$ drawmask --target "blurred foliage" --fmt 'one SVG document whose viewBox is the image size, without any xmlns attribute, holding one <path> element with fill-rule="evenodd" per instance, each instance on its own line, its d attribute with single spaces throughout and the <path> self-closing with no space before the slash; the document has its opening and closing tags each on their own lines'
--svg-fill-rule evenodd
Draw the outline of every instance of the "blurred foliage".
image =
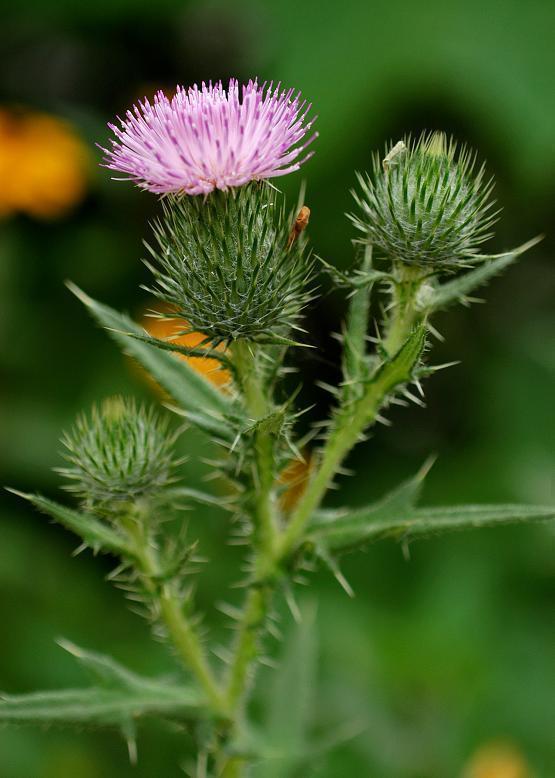
<svg viewBox="0 0 555 778">
<path fill-rule="evenodd" d="M 368 167 L 371 151 L 409 131 L 440 128 L 478 149 L 497 178 L 496 196 L 507 214 L 488 249 L 499 251 L 549 227 L 554 222 L 555 104 L 552 97 L 554 5 L 546 0 L 473 0 L 416 4 L 375 0 L 192 3 L 181 0 L 98 0 L 94 3 L 28 1 L 3 8 L 0 36 L 0 109 L 44 114 L 64 122 L 98 160 L 93 143 L 106 141 L 105 121 L 154 88 L 202 79 L 259 76 L 300 87 L 319 113 L 317 154 L 304 170 L 312 214 L 310 233 L 318 253 L 340 266 L 349 265 L 352 230 L 342 213 L 350 209 L 354 170 Z M 319 659 L 308 742 L 318 742 L 345 724 L 352 737 L 336 737 L 334 750 L 310 756 L 313 776 L 366 775 L 378 778 L 436 778 L 478 774 L 480 748 L 500 741 L 534 778 L 550 778 L 555 770 L 554 713 L 553 534 L 543 526 L 491 530 L 416 543 L 407 562 L 397 546 L 378 545 L 359 558 L 346 558 L 345 571 L 358 596 L 352 602 L 323 575 L 317 575 Z M 89 293 L 140 318 L 153 301 L 138 288 L 146 279 L 141 242 L 157 206 L 154 198 L 109 180 L 108 172 L 89 166 L 86 197 L 45 221 L 37 211 L 7 215 L 0 223 L 0 462 L 3 484 L 57 496 L 58 434 L 84 405 L 121 391 L 147 397 L 153 390 L 90 320 L 62 284 L 69 277 Z M 428 410 L 398 409 L 393 429 L 380 431 L 351 457 L 359 476 L 344 482 L 343 498 L 357 505 L 371 500 L 418 467 L 432 450 L 440 456 L 426 483 L 426 503 L 497 502 L 553 502 L 555 419 L 552 408 L 555 378 L 553 352 L 555 279 L 552 235 L 486 290 L 488 305 L 450 311 L 438 322 L 446 341 L 436 346 L 436 361 L 463 360 L 461 365 L 436 375 L 426 386 Z M 82 674 L 53 641 L 61 635 L 92 649 L 109 652 L 138 673 L 158 675 L 173 671 L 173 661 L 103 579 L 110 563 L 90 555 L 72 558 L 73 538 L 9 494 L 4 496 L 0 518 L 0 689 L 13 693 L 83 684 Z M 184 774 L 177 766 L 190 745 L 182 732 L 146 726 L 139 740 L 139 766 L 131 769 L 120 735 L 20 728 L 0 731 L 1 778 L 103 778 Z M 309 314 L 308 329 L 320 352 L 299 354 L 296 362 L 305 377 L 304 400 L 320 404 L 310 414 L 322 416 L 326 395 L 314 387 L 315 380 L 334 382 L 338 349 L 329 334 L 340 327 L 344 299 L 324 288 L 325 297 Z M 211 603 L 223 582 L 235 579 L 241 555 L 224 546 L 221 520 L 203 510 L 192 521 L 210 560 L 198 597 Z M 189 432 L 181 442 L 183 451 L 203 455 L 202 443 Z M 195 455 L 185 465 L 192 484 L 204 468 Z M 293 197 L 301 180 L 291 175 L 283 184 Z M 24 177 L 23 161 L 9 175 Z M 276 677 L 267 669 L 267 690 Z"/>
</svg>

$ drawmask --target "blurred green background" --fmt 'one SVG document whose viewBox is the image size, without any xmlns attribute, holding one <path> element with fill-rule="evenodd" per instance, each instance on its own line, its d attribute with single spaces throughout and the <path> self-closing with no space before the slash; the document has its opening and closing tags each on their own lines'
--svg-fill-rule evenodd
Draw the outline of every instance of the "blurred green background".
<svg viewBox="0 0 555 778">
<path fill-rule="evenodd" d="M 355 170 L 367 167 L 371 151 L 409 131 L 441 128 L 477 148 L 497 178 L 497 198 L 505 210 L 490 250 L 501 251 L 552 227 L 555 199 L 554 4 L 547 0 L 402 3 L 366 0 L 199 3 L 171 0 L 99 0 L 87 2 L 29 0 L 3 7 L 0 40 L 0 458 L 2 484 L 58 495 L 59 434 L 79 409 L 108 394 L 127 392 L 146 397 L 153 392 L 62 285 L 68 277 L 95 297 L 139 316 L 151 300 L 138 286 L 149 278 L 139 259 L 156 200 L 129 185 L 111 182 L 93 142 L 106 143 L 105 122 L 143 94 L 204 79 L 257 76 L 300 87 L 319 115 L 315 157 L 304 168 L 312 214 L 310 235 L 318 253 L 341 266 L 350 263 L 352 231 L 346 219 Z M 553 533 L 545 526 L 463 534 L 416 543 L 407 562 L 397 545 L 379 545 L 345 560 L 345 571 L 358 596 L 351 602 L 325 573 L 312 580 L 317 596 L 318 667 L 310 729 L 316 733 L 358 732 L 300 770 L 299 776 L 402 778 L 551 778 L 555 773 L 555 651 Z M 485 292 L 489 304 L 445 313 L 436 323 L 447 341 L 434 347 L 435 362 L 463 361 L 427 382 L 427 409 L 395 410 L 393 429 L 380 431 L 351 457 L 359 478 L 344 480 L 340 500 L 355 503 L 371 499 L 416 470 L 431 451 L 440 455 L 427 481 L 424 502 L 554 502 L 555 380 L 553 236 L 549 236 Z M 4 493 L 0 518 L 0 689 L 13 693 L 86 683 L 75 663 L 53 641 L 61 635 L 91 649 L 108 651 L 137 671 L 155 674 L 173 672 L 173 661 L 105 580 L 111 560 L 71 555 L 76 539 Z M 156 724 L 141 731 L 138 767 L 129 767 L 125 745 L 117 733 L 0 729 L 0 778 L 176 777 L 190 744 L 181 732 Z M 308 315 L 309 338 L 320 350 L 294 357 L 305 378 L 304 402 L 318 404 L 311 417 L 323 417 L 329 400 L 313 383 L 337 379 L 337 346 L 329 334 L 339 329 L 345 301 L 323 282 L 324 299 Z M 199 601 L 216 623 L 212 603 L 223 583 L 236 578 L 241 557 L 225 546 L 226 526 L 220 515 L 202 514 L 190 521 L 211 561 L 199 585 Z M 515 757 L 479 773 L 475 753 L 499 741 Z M 292 197 L 301 180 L 299 173 L 279 182 Z M 187 478 L 196 479 L 202 467 L 194 458 L 186 467 Z M 198 439 L 186 435 L 182 448 L 198 452 Z M 263 689 L 272 690 L 272 673 L 264 670 Z"/>
</svg>

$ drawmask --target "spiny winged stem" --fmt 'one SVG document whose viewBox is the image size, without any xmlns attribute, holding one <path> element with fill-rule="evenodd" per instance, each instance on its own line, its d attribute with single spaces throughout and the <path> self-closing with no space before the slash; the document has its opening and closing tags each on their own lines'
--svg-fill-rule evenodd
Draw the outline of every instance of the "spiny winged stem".
<svg viewBox="0 0 555 778">
<path fill-rule="evenodd" d="M 253 580 L 249 588 L 239 622 L 227 680 L 226 693 L 227 703 L 237 718 L 241 713 L 250 666 L 257 655 L 257 640 L 259 631 L 266 617 L 273 590 L 271 581 L 260 576 L 260 572 L 268 568 L 268 562 L 273 559 L 278 528 L 273 491 L 275 475 L 274 458 L 274 441 L 271 432 L 262 424 L 256 424 L 271 411 L 271 403 L 265 383 L 261 363 L 257 362 L 256 345 L 237 340 L 232 347 L 234 365 L 239 386 L 249 413 L 255 425 L 254 432 L 253 517 L 255 545 L 255 557 L 253 561 Z M 231 772 L 231 765 L 223 775 L 240 775 L 240 766 L 234 767 L 235 772 Z"/>
<path fill-rule="evenodd" d="M 413 370 L 421 355 L 425 338 L 425 327 L 418 327 L 419 314 L 415 303 L 417 293 L 422 283 L 422 275 L 408 270 L 405 275 L 401 275 L 393 290 L 393 299 L 386 335 L 382 345 L 384 355 L 383 360 L 370 379 L 365 382 L 364 390 L 358 398 L 353 400 L 345 393 L 326 442 L 320 454 L 320 462 L 278 543 L 277 550 L 278 558 L 285 558 L 297 545 L 312 514 L 319 506 L 346 455 L 357 442 L 366 429 L 375 423 L 382 405 L 392 391 L 398 386 L 410 380 Z M 351 300 L 351 317 L 353 307 L 357 306 L 367 314 L 369 309 L 363 309 L 356 295 Z M 359 346 L 361 341 L 359 328 Z"/>
<path fill-rule="evenodd" d="M 422 285 L 425 275 L 422 268 L 400 263 L 394 269 L 392 284 L 392 298 L 391 305 L 392 313 L 386 335 L 382 345 L 386 353 L 391 357 L 398 351 L 407 337 L 412 327 L 417 321 L 419 314 L 416 303 L 416 297 Z"/>
<path fill-rule="evenodd" d="M 271 432 L 259 423 L 271 410 L 260 361 L 261 357 L 256 353 L 257 345 L 243 340 L 236 340 L 232 346 L 233 359 L 237 380 L 254 427 L 254 469 L 253 476 L 255 520 L 255 535 L 260 550 L 267 552 L 271 555 L 277 529 L 274 511 L 272 492 L 274 477 L 273 461 L 274 457 L 274 442 Z"/>
<path fill-rule="evenodd" d="M 259 583 L 254 582 L 249 589 L 239 625 L 234 655 L 230 668 L 227 690 L 228 703 L 232 709 L 236 709 L 244 694 L 246 681 L 248 676 L 251 663 L 256 657 L 258 648 L 257 644 L 258 632 L 266 617 L 273 589 L 271 582 Z"/>
<path fill-rule="evenodd" d="M 144 517 L 135 515 L 131 511 L 122 521 L 133 547 L 136 564 L 143 579 L 143 584 L 153 601 L 168 632 L 169 637 L 175 649 L 187 670 L 192 672 L 205 694 L 214 713 L 225 718 L 229 715 L 225 697 L 221 692 L 194 626 L 185 615 L 182 604 L 173 589 L 171 582 L 162 582 L 161 563 L 156 549 L 144 527 Z"/>
</svg>

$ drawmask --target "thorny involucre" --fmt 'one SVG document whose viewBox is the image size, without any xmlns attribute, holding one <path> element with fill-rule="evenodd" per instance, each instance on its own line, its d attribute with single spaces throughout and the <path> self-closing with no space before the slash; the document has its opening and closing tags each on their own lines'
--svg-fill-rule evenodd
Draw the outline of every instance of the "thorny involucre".
<svg viewBox="0 0 555 778">
<path fill-rule="evenodd" d="M 139 406 L 132 400 L 125 400 L 119 396 L 104 400 L 100 408 L 94 407 L 89 417 L 82 413 L 71 432 L 65 434 L 62 440 L 65 448 L 64 456 L 70 466 L 58 470 L 72 482 L 66 489 L 77 494 L 87 508 L 101 511 L 117 507 L 118 502 L 144 498 L 154 494 L 171 483 L 174 462 L 172 451 L 177 434 L 169 432 L 167 419 L 159 417 L 152 408 Z"/>
<path fill-rule="evenodd" d="M 312 154 L 301 155 L 318 133 L 308 134 L 315 119 L 307 119 L 311 107 L 292 89 L 280 91 L 280 84 L 259 85 L 255 79 L 240 87 L 237 80 L 231 78 L 226 92 L 221 82 L 187 88 L 179 87 L 171 100 L 161 90 L 156 94 L 152 105 L 146 98 L 127 112 L 119 127 L 113 124 L 109 125 L 116 137 L 110 150 L 106 150 L 105 165 L 109 168 L 126 174 L 142 188 L 158 194 L 179 193 L 191 195 L 206 194 L 216 189 L 226 190 L 252 181 L 277 177 L 298 169 Z"/>
<path fill-rule="evenodd" d="M 372 173 L 358 174 L 360 190 L 352 192 L 360 211 L 350 217 L 355 227 L 364 234 L 363 240 L 373 245 L 378 253 L 390 260 L 429 269 L 455 269 L 469 263 L 476 254 L 480 244 L 489 238 L 498 213 L 493 211 L 494 202 L 491 198 L 493 179 L 485 179 L 484 165 L 476 167 L 476 155 L 464 147 L 458 148 L 453 140 L 448 141 L 443 132 L 422 133 L 418 140 L 407 139 L 396 144 L 382 161 L 379 155 L 374 155 Z"/>
</svg>

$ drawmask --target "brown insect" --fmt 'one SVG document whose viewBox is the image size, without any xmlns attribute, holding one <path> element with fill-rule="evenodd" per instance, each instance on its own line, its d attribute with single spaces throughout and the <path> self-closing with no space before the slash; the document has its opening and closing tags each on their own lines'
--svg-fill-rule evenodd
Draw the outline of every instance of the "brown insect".
<svg viewBox="0 0 555 778">
<path fill-rule="evenodd" d="M 309 222 L 310 214 L 310 208 L 304 205 L 303 205 L 299 212 L 289 235 L 287 243 L 287 250 L 291 247 L 300 234 L 305 230 Z"/>
</svg>

